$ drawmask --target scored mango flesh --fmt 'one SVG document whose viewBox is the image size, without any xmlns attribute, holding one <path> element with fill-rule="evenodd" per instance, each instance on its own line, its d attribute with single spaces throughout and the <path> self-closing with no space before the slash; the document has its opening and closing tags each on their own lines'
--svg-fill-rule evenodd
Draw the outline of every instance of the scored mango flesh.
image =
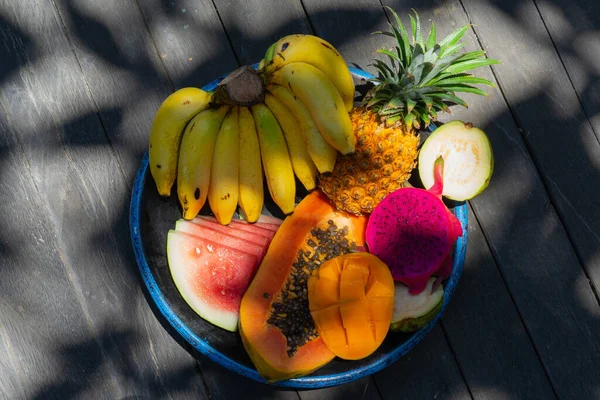
<svg viewBox="0 0 600 400">
<path fill-rule="evenodd" d="M 394 282 L 388 266 L 375 256 L 365 252 L 358 252 L 339 256 L 325 262 L 307 279 L 309 309 L 318 333 L 331 351 L 341 359 L 356 360 L 369 356 L 379 347 L 385 338 L 389 329 L 392 317 L 394 297 Z"/>
</svg>

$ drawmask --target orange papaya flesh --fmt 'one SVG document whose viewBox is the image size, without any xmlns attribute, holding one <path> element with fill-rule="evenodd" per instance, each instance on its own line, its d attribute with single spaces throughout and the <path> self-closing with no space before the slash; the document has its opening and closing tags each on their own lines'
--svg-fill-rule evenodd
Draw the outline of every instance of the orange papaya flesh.
<svg viewBox="0 0 600 400">
<path fill-rule="evenodd" d="M 318 269 L 313 272 L 308 290 L 309 307 L 319 335 L 331 351 L 338 357 L 349 360 L 356 360 L 369 356 L 380 346 L 388 333 L 392 317 L 394 300 L 394 282 L 388 266 L 375 256 L 364 252 L 359 252 L 339 256 L 326 262 Z M 328 289 L 339 293 L 339 295 L 325 292 L 325 286 L 320 285 L 321 280 L 326 280 Z M 339 280 L 334 285 L 330 282 L 338 276 Z M 332 270 L 341 272 L 335 275 L 329 274 Z M 332 299 L 339 298 L 339 303 L 333 304 Z M 322 278 L 321 270 L 325 271 L 326 278 Z"/>
<path fill-rule="evenodd" d="M 315 283 L 331 296 L 324 296 L 321 306 L 326 309 L 328 304 L 338 305 L 339 299 L 330 288 L 338 286 L 340 270 L 324 269 L 323 281 L 310 280 L 312 272 L 329 259 L 351 252 L 364 245 L 367 218 L 350 215 L 334 209 L 326 196 L 318 190 L 309 194 L 298 204 L 293 213 L 284 220 L 275 234 L 254 278 L 242 299 L 240 310 L 239 329 L 244 346 L 258 372 L 268 381 L 273 382 L 309 374 L 329 362 L 335 357 L 318 334 L 308 306 L 308 290 Z"/>
</svg>

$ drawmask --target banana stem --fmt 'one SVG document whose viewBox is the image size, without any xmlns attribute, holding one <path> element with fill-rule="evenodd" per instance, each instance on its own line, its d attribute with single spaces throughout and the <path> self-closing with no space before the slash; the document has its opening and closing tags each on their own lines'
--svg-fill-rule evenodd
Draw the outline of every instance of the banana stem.
<svg viewBox="0 0 600 400">
<path fill-rule="evenodd" d="M 219 104 L 226 104 L 247 107 L 264 102 L 266 89 L 264 81 L 258 72 L 248 65 L 244 65 L 231 73 L 221 81 L 215 90 L 213 101 Z"/>
</svg>

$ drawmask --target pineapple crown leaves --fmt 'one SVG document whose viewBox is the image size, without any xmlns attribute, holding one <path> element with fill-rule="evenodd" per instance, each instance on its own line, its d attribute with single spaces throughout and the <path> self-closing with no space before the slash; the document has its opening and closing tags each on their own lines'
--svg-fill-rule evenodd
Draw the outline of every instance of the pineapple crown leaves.
<svg viewBox="0 0 600 400">
<path fill-rule="evenodd" d="M 375 58 L 372 65 L 378 72 L 378 76 L 369 80 L 376 84 L 366 95 L 363 101 L 363 106 L 376 112 L 390 125 L 402 120 L 408 127 L 420 128 L 422 123 L 426 127 L 436 116 L 439 111 L 449 112 L 448 104 L 456 104 L 467 107 L 466 102 L 455 94 L 462 92 L 486 96 L 486 92 L 472 85 L 484 85 L 496 87 L 491 81 L 474 76 L 469 71 L 481 67 L 499 63 L 499 61 L 486 58 L 484 51 L 459 52 L 464 45 L 461 39 L 471 26 L 466 25 L 454 31 L 438 43 L 435 25 L 432 21 L 429 34 L 425 37 L 422 32 L 418 13 L 413 8 L 414 16 L 409 15 L 411 31 L 410 36 L 396 12 L 387 6 L 395 20 L 396 26 L 390 23 L 391 31 L 378 31 L 373 33 L 393 37 L 397 44 L 390 50 L 380 48 L 377 52 L 386 56 L 389 63 Z"/>
</svg>

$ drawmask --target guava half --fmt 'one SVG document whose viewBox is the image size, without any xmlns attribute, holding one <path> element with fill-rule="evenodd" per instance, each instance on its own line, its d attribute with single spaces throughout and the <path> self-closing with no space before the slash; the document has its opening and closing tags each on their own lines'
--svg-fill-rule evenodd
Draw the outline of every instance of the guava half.
<svg viewBox="0 0 600 400">
<path fill-rule="evenodd" d="M 444 185 L 442 195 L 449 199 L 460 201 L 472 199 L 483 191 L 489 184 L 493 171 L 494 161 L 492 147 L 487 135 L 480 129 L 475 127 L 470 123 L 455 120 L 444 124 L 435 130 L 424 142 L 419 152 L 418 165 L 419 176 L 424 187 L 429 189 L 434 183 L 434 163 L 439 156 L 443 156 L 444 164 L 443 181 Z"/>
</svg>

